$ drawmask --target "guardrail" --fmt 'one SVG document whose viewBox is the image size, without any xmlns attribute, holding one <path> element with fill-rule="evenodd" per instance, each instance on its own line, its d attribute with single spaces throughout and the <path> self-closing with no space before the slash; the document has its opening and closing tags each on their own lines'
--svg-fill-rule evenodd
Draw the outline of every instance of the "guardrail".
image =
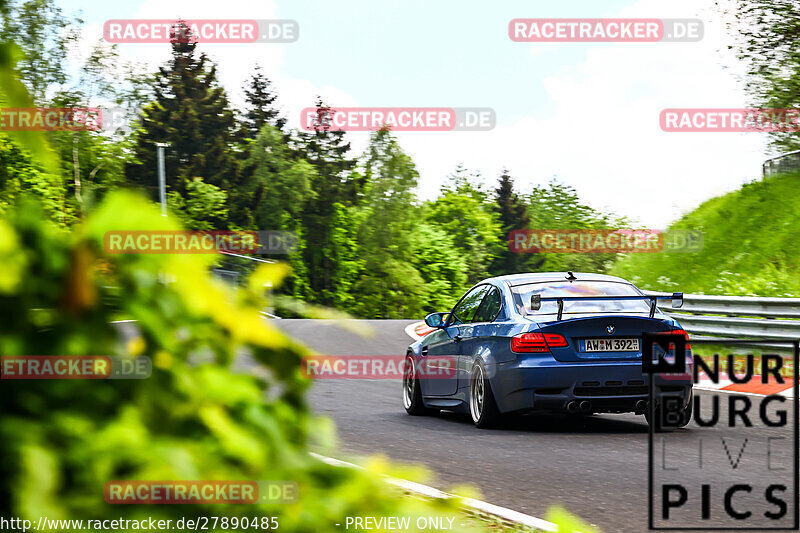
<svg viewBox="0 0 800 533">
<path fill-rule="evenodd" d="M 800 150 L 796 150 L 794 151 L 788 152 L 766 160 L 762 165 L 762 177 L 765 178 L 771 175 L 780 173 L 793 172 L 800 170 Z"/>
<path fill-rule="evenodd" d="M 235 287 L 239 285 L 239 278 L 246 273 L 240 269 L 236 270 L 234 265 L 233 269 L 213 268 L 212 274 Z M 258 263 L 274 263 L 277 261 L 266 259 L 258 258 L 247 255 L 237 254 L 225 251 L 219 251 L 224 255 L 244 259 Z M 274 307 L 269 307 L 261 312 L 262 316 L 274 319 L 280 319 L 281 317 L 274 315 Z M 271 292 L 271 283 L 266 286 L 267 292 Z"/>
<path fill-rule="evenodd" d="M 678 308 L 672 307 L 672 300 L 663 300 L 659 307 L 663 311 L 680 322 L 687 332 L 707 338 L 721 338 L 730 339 L 743 338 L 782 341 L 794 341 L 800 339 L 800 298 L 740 297 L 684 294 L 682 307 Z M 670 296 L 671 293 L 646 291 L 647 296 Z M 788 348 L 787 344 L 773 346 Z"/>
</svg>

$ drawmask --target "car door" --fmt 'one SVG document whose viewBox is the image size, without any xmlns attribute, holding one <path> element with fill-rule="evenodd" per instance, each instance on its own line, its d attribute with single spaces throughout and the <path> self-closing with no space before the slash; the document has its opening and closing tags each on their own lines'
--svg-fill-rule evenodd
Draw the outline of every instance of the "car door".
<svg viewBox="0 0 800 533">
<path fill-rule="evenodd" d="M 461 341 L 457 367 L 458 389 L 468 387 L 474 358 L 483 344 L 495 334 L 496 327 L 493 322 L 497 318 L 502 306 L 501 294 L 498 288 L 490 286 L 484 296 L 471 322 L 460 326 Z"/>
<path fill-rule="evenodd" d="M 423 389 L 427 395 L 443 396 L 455 394 L 458 384 L 458 379 L 455 371 L 450 373 L 439 371 L 438 367 L 444 364 L 450 364 L 452 369 L 456 365 L 460 351 L 460 344 L 462 339 L 461 328 L 471 323 L 479 306 L 490 286 L 486 285 L 479 285 L 470 290 L 454 307 L 448 320 L 447 326 L 443 330 L 444 335 L 434 343 L 429 344 L 424 365 L 428 378 Z"/>
</svg>

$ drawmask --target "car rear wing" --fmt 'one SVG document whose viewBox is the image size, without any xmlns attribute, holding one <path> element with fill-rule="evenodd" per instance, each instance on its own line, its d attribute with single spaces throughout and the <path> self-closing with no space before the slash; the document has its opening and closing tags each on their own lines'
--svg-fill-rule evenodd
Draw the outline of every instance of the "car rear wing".
<svg viewBox="0 0 800 533">
<path fill-rule="evenodd" d="M 677 292 L 669 296 L 649 296 L 645 295 L 637 296 L 578 296 L 556 297 L 547 297 L 543 298 L 540 294 L 535 294 L 531 296 L 531 310 L 534 311 L 541 309 L 541 302 L 546 301 L 554 301 L 558 303 L 558 310 L 557 319 L 559 322 L 562 318 L 564 303 L 566 301 L 609 301 L 650 300 L 650 318 L 654 317 L 655 312 L 657 305 L 657 300 L 672 300 L 672 308 L 680 308 L 683 304 L 683 292 Z"/>
</svg>

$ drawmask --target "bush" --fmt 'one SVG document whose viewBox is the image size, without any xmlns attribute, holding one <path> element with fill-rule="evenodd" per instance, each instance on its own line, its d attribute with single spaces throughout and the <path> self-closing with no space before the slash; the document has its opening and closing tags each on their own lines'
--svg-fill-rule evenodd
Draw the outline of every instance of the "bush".
<svg viewBox="0 0 800 533">
<path fill-rule="evenodd" d="M 262 266 L 253 273 L 246 286 L 235 292 L 208 275 L 213 255 L 110 255 L 103 250 L 103 235 L 110 230 L 179 230 L 174 220 L 160 216 L 155 206 L 129 192 L 112 193 L 76 231 L 68 233 L 46 221 L 40 206 L 26 202 L 0 221 L 0 352 L 4 355 L 83 355 L 148 356 L 154 364 L 151 378 L 142 380 L 7 380 L 2 384 L 0 431 L 0 515 L 37 520 L 41 515 L 53 519 L 172 518 L 206 516 L 279 517 L 280 529 L 288 531 L 338 530 L 344 516 L 429 515 L 453 511 L 455 502 L 433 503 L 399 497 L 375 473 L 389 468 L 379 460 L 367 472 L 329 466 L 310 457 L 311 445 L 329 446 L 333 439 L 330 425 L 312 415 L 303 395 L 310 383 L 298 372 L 304 349 L 265 322 L 258 313 L 266 306 L 263 288 L 267 281 L 277 284 L 286 271 L 280 264 Z M 184 479 L 249 480 L 290 480 L 298 483 L 300 499 L 296 503 L 257 505 L 109 505 L 103 499 L 104 484 L 111 480 L 180 480 Z M 258 376 L 232 372 L 234 355 L 246 353 L 259 364 Z M 119 316 L 136 320 L 137 335 L 120 336 L 120 329 L 130 326 L 109 323 Z"/>
</svg>

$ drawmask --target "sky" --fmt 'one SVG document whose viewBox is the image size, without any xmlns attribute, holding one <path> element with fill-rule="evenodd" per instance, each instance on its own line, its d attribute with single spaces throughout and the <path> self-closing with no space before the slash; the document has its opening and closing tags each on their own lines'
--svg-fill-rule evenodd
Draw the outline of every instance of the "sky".
<svg viewBox="0 0 800 533">
<path fill-rule="evenodd" d="M 87 50 L 101 38 L 103 22 L 109 19 L 154 18 L 211 18 L 296 19 L 300 38 L 293 43 L 199 44 L 218 64 L 219 77 L 236 106 L 243 102 L 241 87 L 256 64 L 260 64 L 277 89 L 280 105 L 290 127 L 299 127 L 300 110 L 313 104 L 317 94 L 334 107 L 488 107 L 496 110 L 497 124 L 491 131 L 395 132 L 401 146 L 414 160 L 420 175 L 419 197 L 434 198 L 447 176 L 460 164 L 481 174 L 481 180 L 493 188 L 502 169 L 507 168 L 523 193 L 554 178 L 576 188 L 583 200 L 595 208 L 630 218 L 644 227 L 660 229 L 706 200 L 734 189 L 761 176 L 761 164 L 768 155 L 764 133 L 720 133 L 662 132 L 658 114 L 665 108 L 740 108 L 749 104 L 742 80 L 743 68 L 726 48 L 732 39 L 713 0 L 570 0 L 506 0 L 498 3 L 470 0 L 344 0 L 336 2 L 321 0 L 200 0 L 101 2 L 94 0 L 56 0 L 67 13 L 78 13 L 85 22 L 81 50 Z M 700 18 L 704 25 L 704 40 L 691 43 L 514 43 L 508 36 L 508 22 L 515 18 L 604 18 Z M 120 57 L 154 68 L 170 58 L 167 44 L 122 44 Z M 354 155 L 361 154 L 368 140 L 368 133 L 350 133 Z"/>
</svg>

